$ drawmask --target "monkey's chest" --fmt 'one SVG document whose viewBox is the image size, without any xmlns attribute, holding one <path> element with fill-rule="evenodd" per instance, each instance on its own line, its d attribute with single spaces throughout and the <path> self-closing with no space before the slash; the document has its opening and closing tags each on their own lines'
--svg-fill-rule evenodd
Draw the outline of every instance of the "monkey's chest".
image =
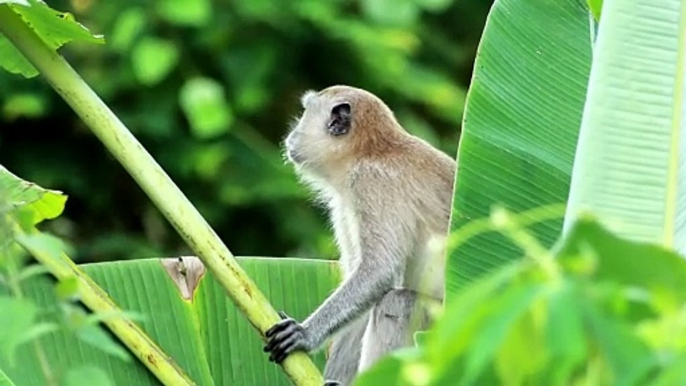
<svg viewBox="0 0 686 386">
<path fill-rule="evenodd" d="M 331 214 L 336 242 L 340 251 L 339 263 L 343 272 L 345 278 L 355 269 L 359 263 L 361 256 L 361 251 L 359 233 L 359 223 L 353 215 L 346 211 L 335 208 Z"/>
</svg>

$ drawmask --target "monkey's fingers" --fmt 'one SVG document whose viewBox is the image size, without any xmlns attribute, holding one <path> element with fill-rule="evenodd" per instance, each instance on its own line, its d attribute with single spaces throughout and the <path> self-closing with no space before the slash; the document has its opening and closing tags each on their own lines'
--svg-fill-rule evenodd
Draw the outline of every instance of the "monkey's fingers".
<svg viewBox="0 0 686 386">
<path fill-rule="evenodd" d="M 285 341 L 280 345 L 276 347 L 270 356 L 270 360 L 272 360 L 277 363 L 281 363 L 290 353 L 298 349 L 298 344 L 299 340 L 297 336 L 292 336 L 286 341 Z"/>
<path fill-rule="evenodd" d="M 293 339 L 300 339 L 301 337 L 302 328 L 296 323 L 287 326 L 283 329 L 275 333 L 275 335 L 272 335 L 270 340 L 264 348 L 265 352 L 269 351 L 273 351 L 277 346 L 283 346 L 285 342 L 289 342 Z"/>
<path fill-rule="evenodd" d="M 279 332 L 287 328 L 292 325 L 297 324 L 297 322 L 293 319 L 289 318 L 281 321 L 277 323 L 264 333 L 266 337 L 270 337 Z"/>
</svg>

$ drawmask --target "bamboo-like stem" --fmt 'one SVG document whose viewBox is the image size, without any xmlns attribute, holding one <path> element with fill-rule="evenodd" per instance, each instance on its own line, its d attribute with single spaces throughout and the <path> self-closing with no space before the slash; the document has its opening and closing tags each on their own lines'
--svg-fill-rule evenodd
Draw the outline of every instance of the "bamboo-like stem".
<svg viewBox="0 0 686 386">
<path fill-rule="evenodd" d="M 58 92 L 131 175 L 173 226 L 196 253 L 216 279 L 227 291 L 231 299 L 263 337 L 266 330 L 281 319 L 266 298 L 238 264 L 228 249 L 205 220 L 153 158 L 115 115 L 62 57 L 46 45 L 34 31 L 23 22 L 19 16 L 6 5 L 0 5 L 0 30 L 40 72 L 54 89 Z M 284 371 L 296 385 L 321 386 L 323 378 L 309 356 L 301 352 L 290 354 L 283 364 Z"/>
<path fill-rule="evenodd" d="M 78 294 L 81 301 L 90 309 L 99 313 L 115 313 L 122 316 L 104 319 L 103 322 L 164 385 L 183 386 L 194 386 L 195 384 L 190 378 L 149 336 L 144 333 L 140 327 L 131 321 L 101 287 L 79 268 L 73 262 L 66 254 L 62 253 L 58 257 L 49 252 L 25 242 L 22 237 L 18 237 L 17 242 L 25 248 L 40 263 L 48 269 L 50 273 L 60 281 L 72 277 L 76 278 L 78 285 Z"/>
</svg>

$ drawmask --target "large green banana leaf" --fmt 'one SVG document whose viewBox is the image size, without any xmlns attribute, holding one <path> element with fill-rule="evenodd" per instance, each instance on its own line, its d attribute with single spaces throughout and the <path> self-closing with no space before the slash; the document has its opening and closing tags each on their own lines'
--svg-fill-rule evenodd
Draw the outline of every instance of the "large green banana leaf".
<svg viewBox="0 0 686 386">
<path fill-rule="evenodd" d="M 139 360 L 128 360 L 124 350 L 91 324 L 81 323 L 75 318 L 78 313 L 64 311 L 69 297 L 92 293 L 101 298 L 108 297 L 122 309 L 140 316 L 140 328 L 198 385 L 286 385 L 290 383 L 276 365 L 268 362 L 258 335 L 229 299 L 223 289 L 205 269 L 199 259 L 192 257 L 136 260 L 82 265 L 82 270 L 107 293 L 100 292 L 91 284 L 70 284 L 70 278 L 83 274 L 75 272 L 65 275 L 61 266 L 43 257 L 39 242 L 49 236 L 35 232 L 34 224 L 59 216 L 65 207 L 66 196 L 60 192 L 45 189 L 21 179 L 0 166 L 0 266 L 3 274 L 0 281 L 0 383 L 37 386 L 45 383 L 44 374 L 51 372 L 61 386 L 79 385 L 79 381 L 67 382 L 73 369 L 100 369 L 117 385 L 152 385 L 160 383 Z M 289 258 L 242 257 L 237 260 L 277 308 L 298 319 L 303 319 L 325 299 L 340 278 L 335 261 Z M 53 275 L 29 275 L 30 267 L 18 269 L 23 256 L 16 253 L 21 243 L 62 281 L 55 286 Z M 34 336 L 46 358 L 41 365 L 35 346 L 26 339 L 20 345 L 17 340 L 35 334 L 37 326 L 52 326 L 50 331 Z M 158 370 L 166 358 L 133 346 L 137 352 L 148 352 L 144 360 Z M 98 307 L 96 316 L 105 318 L 110 310 L 82 297 L 83 302 Z M 324 358 L 322 353 L 314 357 L 320 367 Z M 62 247 L 58 245 L 56 255 L 60 255 Z M 33 321 L 37 311 L 40 321 Z M 173 382 L 184 382 L 178 376 Z M 67 328 L 52 328 L 61 324 Z"/>
<path fill-rule="evenodd" d="M 585 98 L 591 57 L 590 21 L 586 3 L 581 0 L 497 0 L 490 11 L 479 48 L 467 101 L 458 158 L 459 162 L 451 227 L 452 231 L 475 219 L 487 216 L 493 204 L 501 204 L 513 211 L 518 212 L 548 204 L 564 203 L 567 199 L 573 161 Z M 481 275 L 521 255 L 519 250 L 498 233 L 488 232 L 475 237 L 450 253 L 445 285 L 448 297 Z M 558 237 L 562 226 L 562 219 L 539 224 L 532 229 L 544 245 L 551 246 Z"/>
<path fill-rule="evenodd" d="M 605 0 L 595 48 L 587 98 L 576 156 L 566 223 L 566 229 L 584 209 L 592 211 L 604 225 L 619 235 L 639 241 L 657 243 L 684 253 L 686 245 L 686 151 L 684 114 L 686 110 L 684 103 L 684 81 L 686 41 L 686 5 L 680 0 Z"/>
<path fill-rule="evenodd" d="M 221 287 L 206 272 L 191 299 L 185 300 L 161 264 L 162 259 L 140 260 L 93 264 L 81 266 L 124 310 L 138 312 L 144 319 L 139 322 L 144 331 L 199 385 L 289 385 L 289 381 L 278 367 L 268 361 L 258 335 L 230 301 Z M 278 309 L 283 309 L 293 317 L 302 319 L 325 299 L 338 280 L 338 270 L 331 261 L 282 258 L 238 258 L 241 265 Z M 38 338 L 53 370 L 61 371 L 83 365 L 94 365 L 106 371 L 116 385 L 155 385 L 160 384 L 138 360 L 126 362 L 84 343 L 68 332 L 54 332 Z M 0 368 L 17 386 L 45 384 L 32 344 L 20 346 L 14 367 L 5 359 L 0 359 Z M 29 298 L 44 308 L 57 304 L 50 278 L 42 276 L 29 280 L 24 287 Z M 318 365 L 323 366 L 324 356 L 320 353 L 314 357 Z"/>
</svg>

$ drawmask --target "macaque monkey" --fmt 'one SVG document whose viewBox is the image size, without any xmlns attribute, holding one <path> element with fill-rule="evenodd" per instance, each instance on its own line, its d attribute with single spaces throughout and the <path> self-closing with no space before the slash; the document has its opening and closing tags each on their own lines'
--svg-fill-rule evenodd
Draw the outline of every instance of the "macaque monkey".
<svg viewBox="0 0 686 386">
<path fill-rule="evenodd" d="M 265 332 L 268 341 L 263 351 L 270 353 L 270 361 L 281 363 L 289 353 L 298 350 L 309 352 L 319 349 L 328 338 L 334 336 L 324 374 L 330 384 L 349 384 L 357 373 L 371 366 L 377 359 L 395 349 L 412 345 L 414 331 L 426 328 L 430 322 L 423 298 L 442 301 L 444 292 L 445 240 L 448 231 L 456 166 L 455 161 L 423 140 L 406 132 L 386 104 L 370 92 L 347 86 L 332 86 L 319 92 L 307 91 L 301 99 L 304 111 L 285 140 L 287 159 L 294 164 L 301 178 L 317 192 L 319 200 L 327 206 L 339 251 L 344 281 L 302 324 L 280 312 L 282 320 Z"/>
</svg>

